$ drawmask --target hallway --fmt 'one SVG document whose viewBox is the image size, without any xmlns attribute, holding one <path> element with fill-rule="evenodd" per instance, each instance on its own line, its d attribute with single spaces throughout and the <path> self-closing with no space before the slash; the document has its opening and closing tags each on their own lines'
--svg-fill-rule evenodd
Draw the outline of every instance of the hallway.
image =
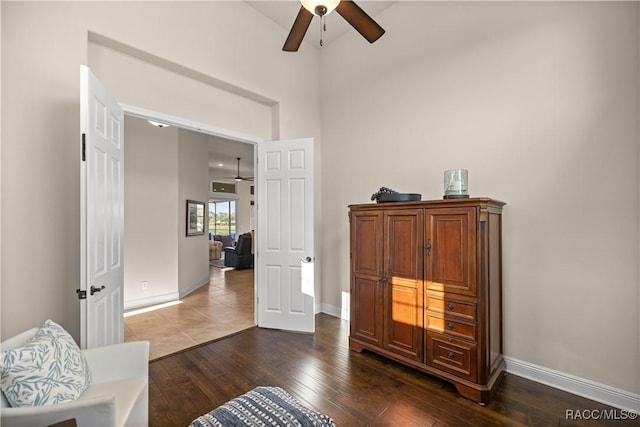
<svg viewBox="0 0 640 427">
<path fill-rule="evenodd" d="M 125 341 L 146 340 L 150 341 L 150 361 L 173 353 L 229 335 L 254 326 L 254 269 L 227 270 L 211 266 L 210 271 L 210 283 L 198 289 L 172 305 L 164 304 L 159 308 L 143 312 L 147 309 L 125 311 Z"/>
</svg>

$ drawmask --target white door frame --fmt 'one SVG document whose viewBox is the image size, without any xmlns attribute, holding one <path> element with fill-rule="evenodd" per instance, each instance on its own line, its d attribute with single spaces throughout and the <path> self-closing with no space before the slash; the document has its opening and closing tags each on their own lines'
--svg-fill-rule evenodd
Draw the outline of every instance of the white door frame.
<svg viewBox="0 0 640 427">
<path fill-rule="evenodd" d="M 210 125 L 154 111 L 125 104 L 120 104 L 124 111 L 125 115 L 133 116 L 148 120 L 152 120 L 201 133 L 219 137 L 226 139 L 245 143 L 256 144 L 263 142 L 262 138 L 244 134 L 226 129 L 220 128 Z"/>
<path fill-rule="evenodd" d="M 131 116 L 147 120 L 151 120 L 168 124 L 172 126 L 210 135 L 243 143 L 253 144 L 254 148 L 253 159 L 254 171 L 257 171 L 257 152 L 256 145 L 264 141 L 262 138 L 256 137 L 198 122 L 162 113 L 155 111 L 121 103 L 125 116 Z M 254 268 L 254 301 L 257 301 L 258 289 L 258 271 Z M 254 323 L 257 324 L 258 320 L 257 308 L 254 312 Z M 257 226 L 255 232 L 257 238 L 259 231 Z M 256 261 L 260 254 L 256 253 L 255 255 Z"/>
</svg>

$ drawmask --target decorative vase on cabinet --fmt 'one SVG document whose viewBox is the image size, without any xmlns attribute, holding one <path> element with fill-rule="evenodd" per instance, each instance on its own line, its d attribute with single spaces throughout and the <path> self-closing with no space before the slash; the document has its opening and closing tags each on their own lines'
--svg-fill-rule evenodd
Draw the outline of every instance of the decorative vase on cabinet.
<svg viewBox="0 0 640 427">
<path fill-rule="evenodd" d="M 355 351 L 369 350 L 451 382 L 463 396 L 481 403 L 489 403 L 502 377 L 505 365 L 502 355 L 502 325 L 501 216 L 504 203 L 487 198 L 460 199 L 354 205 L 350 206 L 351 303 L 350 348 Z"/>
</svg>

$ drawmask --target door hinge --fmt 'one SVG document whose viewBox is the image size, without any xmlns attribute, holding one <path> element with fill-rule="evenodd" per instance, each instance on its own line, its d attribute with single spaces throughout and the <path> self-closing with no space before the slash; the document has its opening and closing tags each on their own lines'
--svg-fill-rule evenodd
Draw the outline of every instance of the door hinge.
<svg viewBox="0 0 640 427">
<path fill-rule="evenodd" d="M 81 300 L 85 299 L 87 298 L 87 294 L 86 290 L 76 289 L 76 293 L 78 294 L 78 298 Z"/>
<path fill-rule="evenodd" d="M 84 132 L 82 135 L 82 145 L 81 149 L 82 151 L 81 155 L 83 163 L 85 160 L 86 162 L 86 135 Z"/>
</svg>

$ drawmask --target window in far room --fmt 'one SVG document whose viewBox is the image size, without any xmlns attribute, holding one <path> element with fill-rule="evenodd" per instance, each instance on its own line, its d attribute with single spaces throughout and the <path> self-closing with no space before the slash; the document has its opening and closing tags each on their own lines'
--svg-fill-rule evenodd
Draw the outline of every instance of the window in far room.
<svg viewBox="0 0 640 427">
<path fill-rule="evenodd" d="M 213 235 L 232 236 L 235 238 L 236 230 L 236 203 L 235 199 L 230 201 L 213 201 L 209 202 L 209 233 Z"/>
</svg>

